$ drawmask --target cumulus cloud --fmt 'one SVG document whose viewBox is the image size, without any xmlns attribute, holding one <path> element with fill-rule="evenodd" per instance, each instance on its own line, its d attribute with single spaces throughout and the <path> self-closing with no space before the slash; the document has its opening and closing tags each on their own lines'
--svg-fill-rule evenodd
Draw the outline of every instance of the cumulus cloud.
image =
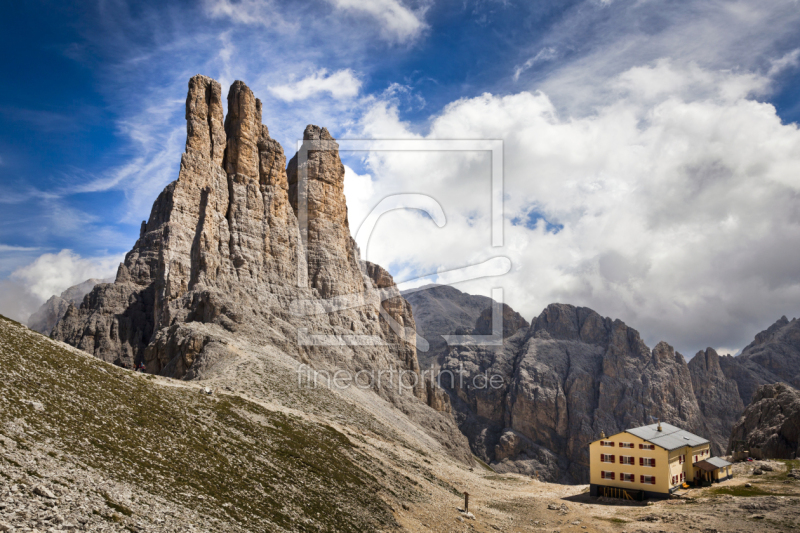
<svg viewBox="0 0 800 533">
<path fill-rule="evenodd" d="M 383 218 L 371 240 L 370 259 L 404 273 L 430 272 L 473 264 L 501 254 L 510 257 L 513 267 L 509 275 L 458 285 L 466 291 L 488 295 L 492 286 L 506 287 L 506 302 L 530 319 L 552 301 L 584 305 L 623 320 L 642 331 L 650 345 L 665 339 L 690 356 L 705 346 L 744 346 L 759 329 L 785 314 L 800 313 L 800 207 L 796 199 L 800 193 L 800 133 L 796 125 L 783 125 L 773 106 L 748 97 L 769 81 L 755 75 L 660 61 L 626 70 L 610 80 L 618 96 L 584 117 L 562 116 L 547 94 L 526 92 L 504 96 L 486 95 L 454 102 L 433 120 L 428 138 L 504 139 L 505 192 L 505 242 L 502 248 L 490 247 L 490 159 L 482 153 L 371 153 L 367 159 L 375 191 L 426 193 L 441 201 L 449 221 L 441 230 L 414 212 L 397 212 Z M 387 138 L 417 137 L 389 104 L 377 103 L 362 120 L 365 135 Z"/>
<path fill-rule="evenodd" d="M 12 273 L 11 279 L 22 283 L 32 295 L 43 301 L 55 294 L 60 294 L 63 290 L 91 278 L 106 278 L 113 277 L 123 256 L 113 256 L 84 258 L 70 250 L 65 249 L 55 254 L 51 253 L 43 254 L 30 264 L 19 268 Z"/>
<path fill-rule="evenodd" d="M 405 6 L 397 0 L 372 0 L 368 1 L 358 0 L 327 0 L 339 9 L 350 12 L 368 15 L 376 20 L 381 26 L 381 33 L 386 40 L 404 43 L 414 40 L 427 28 L 424 18 L 425 9 L 412 10 Z"/>
<path fill-rule="evenodd" d="M 91 257 L 83 257 L 67 248 L 57 253 L 48 253 L 42 254 L 28 264 L 19 267 L 6 279 L 0 280 L 0 314 L 24 323 L 37 308 L 53 295 L 58 295 L 66 289 L 90 278 L 105 279 L 114 277 L 117 268 L 123 257 L 122 255 Z M 0 246 L 0 252 L 7 252 L 10 247 L 12 252 L 28 251 L 24 248 L 16 247 Z"/>
<path fill-rule="evenodd" d="M 300 80 L 287 84 L 269 87 L 270 92 L 283 101 L 290 102 L 306 99 L 327 92 L 333 99 L 341 99 L 352 98 L 358 95 L 362 83 L 351 69 L 345 69 L 329 74 L 325 68 L 320 70 Z"/>
</svg>

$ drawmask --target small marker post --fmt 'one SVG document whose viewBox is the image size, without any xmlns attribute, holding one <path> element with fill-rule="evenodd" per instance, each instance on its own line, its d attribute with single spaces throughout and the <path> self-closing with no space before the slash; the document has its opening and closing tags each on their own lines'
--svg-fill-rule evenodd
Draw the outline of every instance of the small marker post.
<svg viewBox="0 0 800 533">
<path fill-rule="evenodd" d="M 464 508 L 464 512 L 467 513 L 469 512 L 469 494 L 468 492 L 464 492 L 465 503 Z"/>
</svg>

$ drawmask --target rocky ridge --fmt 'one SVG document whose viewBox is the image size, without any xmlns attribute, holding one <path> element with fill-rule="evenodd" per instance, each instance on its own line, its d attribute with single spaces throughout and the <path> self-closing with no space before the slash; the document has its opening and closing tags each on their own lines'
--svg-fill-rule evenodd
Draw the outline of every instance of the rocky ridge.
<svg viewBox="0 0 800 533">
<path fill-rule="evenodd" d="M 335 142 L 327 129 L 309 125 L 303 135 L 309 146 L 307 161 L 292 160 L 287 167 L 283 150 L 262 122 L 262 104 L 242 81 L 234 82 L 228 94 L 228 115 L 223 117 L 221 86 L 215 81 L 199 74 L 190 80 L 186 104 L 187 140 L 177 180 L 169 184 L 155 201 L 149 219 L 142 223 L 140 236 L 118 270 L 114 283 L 97 285 L 79 307 L 70 306 L 51 335 L 108 362 L 130 368 L 144 363 L 148 373 L 183 379 L 212 379 L 221 367 L 236 365 L 239 356 L 230 339 L 242 339 L 252 348 L 279 352 L 320 372 L 343 370 L 368 377 L 365 386 L 406 414 L 461 460 L 472 462 L 465 438 L 460 434 L 447 410 L 442 393 L 420 379 L 413 315 L 384 269 L 363 262 L 349 231 L 343 187 L 344 171 Z M 391 369 L 401 377 L 389 385 L 369 379 L 370 373 Z M 258 379 L 243 370 L 236 379 Z M 298 216 L 308 230 L 303 233 Z"/>
<path fill-rule="evenodd" d="M 728 453 L 739 450 L 748 450 L 751 455 L 758 458 L 795 459 L 800 457 L 800 391 L 782 383 L 776 383 L 761 386 L 757 389 L 750 403 L 732 429 Z"/>
<path fill-rule="evenodd" d="M 91 278 L 83 282 L 68 288 L 59 295 L 53 295 L 35 312 L 28 318 L 28 327 L 45 335 L 49 336 L 57 323 L 63 316 L 71 304 L 76 306 L 80 305 L 87 293 L 91 291 L 94 286 L 100 283 L 108 283 L 114 280 L 103 280 Z"/>
<path fill-rule="evenodd" d="M 533 474 L 552 481 L 584 482 L 588 471 L 587 445 L 603 431 L 608 434 L 661 419 L 710 438 L 714 453 L 721 454 L 727 447 L 730 429 L 744 408 L 735 381 L 724 374 L 719 357 L 712 348 L 700 352 L 687 364 L 684 357 L 663 341 L 650 351 L 636 331 L 618 320 L 603 317 L 589 309 L 553 303 L 529 324 L 509 307 L 504 307 L 504 342 L 502 347 L 474 345 L 448 347 L 440 336 L 441 381 L 449 393 L 453 410 L 462 432 L 467 435 L 474 453 L 500 471 Z M 473 297 L 451 288 L 439 287 L 407 295 L 415 311 L 420 332 L 433 347 L 437 345 L 433 330 L 441 335 L 485 332 L 491 323 L 491 300 L 479 302 L 485 310 L 470 317 L 463 310 Z M 500 376 L 502 387 L 484 387 L 485 376 Z M 465 325 L 475 319 L 473 327 Z"/>
<path fill-rule="evenodd" d="M 744 409 L 744 405 L 741 399 L 737 382 L 725 375 L 720 364 L 720 357 L 714 349 L 710 347 L 703 351 L 699 351 L 689 362 L 688 366 L 691 377 L 693 390 L 704 419 L 704 429 L 701 434 L 714 442 L 717 446 L 715 453 L 720 454 L 727 448 L 731 429 Z"/>
<path fill-rule="evenodd" d="M 499 471 L 535 474 L 549 480 L 574 483 L 588 480 L 588 446 L 603 430 L 607 435 L 659 419 L 701 434 L 705 428 L 705 419 L 693 392 L 691 374 L 683 356 L 666 343 L 660 343 L 652 350 L 648 349 L 637 332 L 620 321 L 602 317 L 590 309 L 552 303 L 535 319 L 529 328 L 520 330 L 506 341 L 502 347 L 480 346 L 452 347 L 442 368 L 456 376 L 448 388 L 460 426 L 470 439 L 473 451 Z M 502 386 L 496 388 L 483 386 L 479 375 L 502 376 Z"/>
<path fill-rule="evenodd" d="M 728 356 L 720 358 L 719 363 L 725 375 L 736 382 L 743 405 L 748 405 L 761 385 L 782 382 L 796 388 L 800 388 L 800 321 L 796 318 L 789 320 L 784 315 L 767 329 L 757 334 L 752 342 L 736 357 Z"/>
</svg>

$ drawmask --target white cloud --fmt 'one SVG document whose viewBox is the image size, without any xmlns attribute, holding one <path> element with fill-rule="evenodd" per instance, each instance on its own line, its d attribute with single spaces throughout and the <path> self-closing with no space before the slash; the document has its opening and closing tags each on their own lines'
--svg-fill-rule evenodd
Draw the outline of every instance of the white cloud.
<svg viewBox="0 0 800 533">
<path fill-rule="evenodd" d="M 372 206 L 370 205 L 374 192 L 371 175 L 366 174 L 360 175 L 347 165 L 345 165 L 344 195 L 347 201 L 349 220 L 357 221 L 361 221 L 365 220 Z M 354 236 L 358 232 L 358 227 L 350 227 Z"/>
<path fill-rule="evenodd" d="M 527 60 L 523 65 L 516 67 L 513 77 L 514 81 L 517 81 L 522 73 L 530 68 L 534 65 L 539 62 L 549 61 L 557 57 L 556 49 L 552 47 L 547 47 L 542 49 L 535 55 Z"/>
<path fill-rule="evenodd" d="M 34 251 L 39 248 L 33 247 L 28 247 L 16 246 L 0 244 L 0 253 L 15 252 L 25 252 Z"/>
<path fill-rule="evenodd" d="M 327 92 L 333 99 L 345 99 L 357 97 L 362 84 L 361 80 L 349 69 L 345 69 L 329 74 L 325 68 L 320 70 L 298 81 L 278 86 L 269 86 L 270 92 L 283 101 L 290 102 L 301 100 Z"/>
<path fill-rule="evenodd" d="M 768 74 L 770 76 L 774 76 L 789 68 L 797 66 L 800 61 L 800 48 L 787 53 L 782 57 L 772 61 Z"/>
<path fill-rule="evenodd" d="M 10 278 L 24 285 L 26 290 L 41 301 L 48 299 L 52 295 L 59 294 L 65 289 L 91 278 L 108 278 L 114 276 L 119 264 L 124 258 L 120 255 L 100 257 L 85 258 L 65 248 L 56 254 L 48 253 L 41 255 L 33 262 L 16 270 L 11 274 Z"/>
<path fill-rule="evenodd" d="M 207 14 L 213 18 L 227 18 L 236 23 L 251 25 L 262 25 L 271 29 L 283 32 L 290 30 L 294 25 L 289 24 L 282 15 L 280 9 L 271 0 L 240 0 L 236 1 L 226 0 L 204 0 L 203 4 Z"/>
<path fill-rule="evenodd" d="M 506 286 L 506 301 L 530 319 L 552 301 L 588 306 L 607 316 L 618 317 L 642 331 L 650 345 L 662 339 L 675 344 L 689 356 L 708 345 L 733 346 L 746 344 L 753 334 L 782 315 L 800 314 L 800 209 L 795 199 L 800 192 L 800 133 L 796 125 L 783 125 L 773 106 L 747 97 L 770 81 L 753 74 L 660 62 L 628 69 L 608 81 L 615 97 L 584 117 L 562 117 L 547 94 L 524 92 L 504 96 L 484 95 L 451 103 L 432 123 L 429 138 L 504 139 L 506 245 L 499 250 L 490 247 L 489 159 L 480 154 L 372 152 L 367 159 L 375 193 L 363 203 L 374 205 L 378 197 L 395 192 L 429 193 L 443 205 L 449 222 L 441 229 L 413 212 L 394 212 L 381 220 L 370 242 L 370 259 L 405 275 L 418 275 L 480 262 L 498 254 L 512 258 L 512 271 L 508 276 L 459 285 L 462 290 L 487 295 L 492 286 Z M 391 105 L 379 101 L 362 117 L 363 134 L 383 138 L 415 137 Z"/>
<path fill-rule="evenodd" d="M 420 36 L 427 26 L 424 20 L 425 9 L 411 10 L 397 0 L 327 0 L 340 10 L 366 14 L 376 19 L 381 26 L 381 33 L 386 40 L 404 43 L 411 41 Z"/>
</svg>

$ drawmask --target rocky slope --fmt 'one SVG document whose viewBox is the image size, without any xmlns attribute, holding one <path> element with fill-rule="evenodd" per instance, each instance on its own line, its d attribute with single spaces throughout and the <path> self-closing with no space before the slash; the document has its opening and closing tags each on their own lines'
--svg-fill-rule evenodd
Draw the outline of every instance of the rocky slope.
<svg viewBox="0 0 800 533">
<path fill-rule="evenodd" d="M 0 531 L 106 530 L 111 531 L 330 531 L 385 531 L 397 529 L 396 510 L 436 497 L 459 501 L 454 488 L 440 477 L 442 469 L 465 473 L 469 467 L 450 458 L 440 446 L 392 406 L 371 394 L 371 406 L 350 392 L 327 387 L 298 387 L 292 358 L 251 348 L 231 336 L 226 341 L 241 354 L 231 364 L 217 366 L 211 379 L 199 383 L 173 380 L 122 369 L 0 317 L 0 363 L 5 377 L 0 383 Z M 254 370 L 265 376 L 257 381 L 242 379 Z"/>
<path fill-rule="evenodd" d="M 221 86 L 215 80 L 199 75 L 191 79 L 186 103 L 187 139 L 178 179 L 167 186 L 155 201 L 149 219 L 142 223 L 140 236 L 119 268 L 114 283 L 96 286 L 79 307 L 70 306 L 51 335 L 106 361 L 128 368 L 144 363 L 148 373 L 184 379 L 211 379 L 221 366 L 236 365 L 243 350 L 259 350 L 284 356 L 329 374 L 342 370 L 363 377 L 359 383 L 374 393 L 357 401 L 374 402 L 375 395 L 390 402 L 436 438 L 440 444 L 461 460 L 472 462 L 467 443 L 442 404 L 442 395 L 419 378 L 414 318 L 385 269 L 362 262 L 349 230 L 343 189 L 344 171 L 335 141 L 324 127 L 308 126 L 303 134 L 310 147 L 306 161 L 295 156 L 288 166 L 282 149 L 262 123 L 262 104 L 243 82 L 234 82 L 227 96 L 228 117 L 223 117 Z M 393 370 L 393 383 L 374 379 L 376 371 Z M 242 371 L 236 379 L 259 380 L 254 372 Z M 425 404 L 443 408 L 438 412 Z"/>
<path fill-rule="evenodd" d="M 735 449 L 749 450 L 751 455 L 755 457 L 786 459 L 795 459 L 800 457 L 800 391 L 781 383 L 759 386 L 750 403 L 732 430 L 728 454 Z"/>
<path fill-rule="evenodd" d="M 35 312 L 30 317 L 28 321 L 28 327 L 45 335 L 50 335 L 56 324 L 61 319 L 71 304 L 79 307 L 86 294 L 92 290 L 94 286 L 100 283 L 108 283 L 114 280 L 103 280 L 91 278 L 83 282 L 68 288 L 59 295 L 54 295 L 50 298 Z"/>
<path fill-rule="evenodd" d="M 741 354 L 735 357 L 729 356 L 720 358 L 720 366 L 727 377 L 737 382 L 739 392 L 743 405 L 748 405 L 760 385 L 782 382 L 800 389 L 800 321 L 796 317 L 790 321 L 784 316 L 766 330 L 757 334 L 753 342 L 743 349 Z"/>
<path fill-rule="evenodd" d="M 471 468 L 441 452 L 429 438 L 387 403 L 377 411 L 331 387 L 297 388 L 291 381 L 295 360 L 232 342 L 243 354 L 203 382 L 174 380 L 125 370 L 0 318 L 0 363 L 5 373 L 0 385 L 0 531 L 241 532 L 335 532 L 407 531 L 411 532 L 584 531 L 618 533 L 621 529 L 655 531 L 687 523 L 704 530 L 752 530 L 753 512 L 759 512 L 759 532 L 796 530 L 798 483 L 773 462 L 776 471 L 755 477 L 743 472 L 721 486 L 693 491 L 694 500 L 660 501 L 647 506 L 603 505 L 588 496 L 585 485 L 557 485 L 514 474 L 499 475 L 482 466 Z M 238 380 L 238 374 L 256 370 L 264 375 L 260 381 Z M 463 512 L 463 491 L 470 492 L 470 516 Z"/>
</svg>

